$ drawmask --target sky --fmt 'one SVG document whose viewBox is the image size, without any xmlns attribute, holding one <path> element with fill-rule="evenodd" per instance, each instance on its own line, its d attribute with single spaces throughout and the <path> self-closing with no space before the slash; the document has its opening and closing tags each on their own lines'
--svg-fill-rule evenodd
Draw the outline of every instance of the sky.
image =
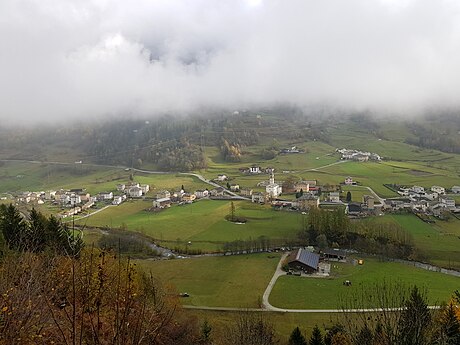
<svg viewBox="0 0 460 345">
<path fill-rule="evenodd" d="M 369 109 L 378 112 L 407 114 L 420 112 L 429 107 L 460 107 L 460 1 L 444 0 L 180 0 L 0 0 L 0 121 L 5 122 L 33 123 L 92 119 L 107 116 L 151 116 L 168 113 L 189 113 L 208 107 L 220 107 L 233 110 L 284 103 L 301 107 L 322 104 L 353 110 Z"/>
</svg>

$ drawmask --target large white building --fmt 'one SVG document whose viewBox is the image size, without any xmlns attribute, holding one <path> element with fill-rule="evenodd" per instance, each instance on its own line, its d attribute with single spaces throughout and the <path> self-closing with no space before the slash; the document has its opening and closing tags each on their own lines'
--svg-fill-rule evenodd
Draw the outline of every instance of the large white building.
<svg viewBox="0 0 460 345">
<path fill-rule="evenodd" d="M 275 183 L 274 175 L 273 172 L 270 176 L 269 183 L 266 187 L 266 193 L 270 196 L 268 197 L 275 198 L 282 194 L 282 186 Z"/>
</svg>

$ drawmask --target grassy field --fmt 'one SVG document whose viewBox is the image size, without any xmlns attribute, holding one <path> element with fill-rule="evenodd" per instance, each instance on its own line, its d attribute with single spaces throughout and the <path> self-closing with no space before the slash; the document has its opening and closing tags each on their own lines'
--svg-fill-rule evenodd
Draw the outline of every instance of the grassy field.
<svg viewBox="0 0 460 345">
<path fill-rule="evenodd" d="M 432 272 L 401 264 L 388 262 L 379 262 L 374 259 L 366 259 L 363 266 L 354 266 L 342 263 L 333 263 L 333 278 L 310 278 L 290 276 L 282 276 L 278 280 L 269 299 L 271 304 L 278 307 L 296 309 L 304 308 L 315 309 L 331 309 L 340 308 L 340 299 L 354 291 L 358 292 L 367 286 L 383 280 L 403 283 L 409 286 L 414 284 L 422 288 L 426 288 L 430 303 L 438 303 L 448 300 L 454 291 L 459 288 L 460 280 L 456 277 L 445 275 L 440 273 Z M 347 287 L 342 284 L 345 279 L 352 281 L 353 286 Z"/>
<path fill-rule="evenodd" d="M 289 313 L 263 312 L 263 316 L 268 322 L 272 324 L 278 337 L 281 341 L 281 344 L 286 343 L 293 329 L 298 326 L 305 335 L 310 338 L 313 328 L 317 325 L 322 329 L 324 335 L 324 329 L 342 320 L 340 315 L 324 313 Z M 213 334 L 217 337 L 224 335 L 228 328 L 234 324 L 240 315 L 238 312 L 230 312 L 208 311 L 186 309 L 184 312 L 189 316 L 197 319 L 200 324 L 206 320 L 213 328 Z"/>
<path fill-rule="evenodd" d="M 166 284 L 172 284 L 180 292 L 188 292 L 191 296 L 182 300 L 184 304 L 203 306 L 242 307 L 259 307 L 262 296 L 275 270 L 280 258 L 278 253 L 263 254 L 211 257 L 202 257 L 190 259 L 156 260 L 140 260 L 135 262 L 145 270 L 151 272 Z"/>
<path fill-rule="evenodd" d="M 460 269 L 460 237 L 460 221 L 454 218 L 447 222 L 438 220 L 433 224 L 425 223 L 415 216 L 410 214 L 406 215 L 386 215 L 382 217 L 370 219 L 369 222 L 391 222 L 399 224 L 403 228 L 410 234 L 419 253 L 421 260 L 445 267 L 451 268 Z"/>
<path fill-rule="evenodd" d="M 255 239 L 262 235 L 272 239 L 285 239 L 294 238 L 301 227 L 302 215 L 288 212 L 274 211 L 267 205 L 258 205 L 243 201 L 235 202 L 236 214 L 246 217 L 249 221 L 245 224 L 236 224 L 225 220 L 225 216 L 230 213 L 230 202 L 224 201 L 201 200 L 192 204 L 181 206 L 174 205 L 169 209 L 156 213 L 144 210 L 152 205 L 148 202 L 132 202 L 125 203 L 115 208 L 113 207 L 81 221 L 79 224 L 85 224 L 89 226 L 110 227 L 119 227 L 125 225 L 128 230 L 138 231 L 172 247 L 192 241 L 191 249 L 216 250 L 221 249 L 224 242 L 239 240 Z"/>
</svg>

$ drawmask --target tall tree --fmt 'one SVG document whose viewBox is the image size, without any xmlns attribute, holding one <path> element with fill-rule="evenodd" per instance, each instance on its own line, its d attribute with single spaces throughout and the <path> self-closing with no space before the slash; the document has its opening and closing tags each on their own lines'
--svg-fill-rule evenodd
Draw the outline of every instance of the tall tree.
<svg viewBox="0 0 460 345">
<path fill-rule="evenodd" d="M 309 341 L 309 345 L 324 345 L 323 337 L 320 330 L 318 326 L 316 325 L 313 330 L 312 334 Z"/>
<path fill-rule="evenodd" d="M 0 227 L 3 234 L 4 239 L 8 245 L 9 249 L 23 250 L 26 243 L 26 239 L 27 225 L 19 211 L 14 205 L 10 204 L 9 206 L 2 206 L 0 212 Z"/>
<path fill-rule="evenodd" d="M 351 202 L 352 200 L 352 195 L 350 191 L 348 191 L 346 196 L 346 200 L 347 202 Z"/>
<path fill-rule="evenodd" d="M 426 296 L 420 292 L 420 291 L 416 285 L 412 289 L 408 298 L 404 305 L 402 312 L 400 323 L 399 333 L 400 345 L 422 345 L 427 343 L 427 335 L 428 327 L 431 322 L 431 315 L 427 303 Z"/>
<path fill-rule="evenodd" d="M 292 332 L 289 339 L 288 344 L 289 345 L 307 345 L 307 342 L 305 338 L 302 334 L 299 328 L 300 327 L 296 327 Z"/>
</svg>

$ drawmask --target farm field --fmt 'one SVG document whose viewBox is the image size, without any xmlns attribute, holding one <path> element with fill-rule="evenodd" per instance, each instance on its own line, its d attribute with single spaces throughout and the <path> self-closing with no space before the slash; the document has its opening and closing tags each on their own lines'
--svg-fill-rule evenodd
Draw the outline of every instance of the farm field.
<svg viewBox="0 0 460 345">
<path fill-rule="evenodd" d="M 330 263 L 336 268 L 332 268 L 333 278 L 318 278 L 287 276 L 282 276 L 278 279 L 270 296 L 269 300 L 272 305 L 280 308 L 297 309 L 305 308 L 310 309 L 340 309 L 341 299 L 354 292 L 359 292 L 377 282 L 400 282 L 408 286 L 415 285 L 427 289 L 427 295 L 430 303 L 438 303 L 449 300 L 452 293 L 459 287 L 459 278 L 440 273 L 427 271 L 403 264 L 388 262 L 379 262 L 374 259 L 365 259 L 364 265 L 358 266 L 342 263 Z M 347 287 L 342 284 L 344 280 L 352 281 L 352 286 Z"/>
<path fill-rule="evenodd" d="M 215 250 L 221 250 L 224 242 L 254 239 L 263 236 L 272 239 L 295 239 L 297 233 L 301 227 L 303 217 L 300 213 L 275 211 L 267 205 L 258 205 L 243 201 L 235 201 L 236 214 L 246 217 L 249 221 L 245 224 L 236 224 L 225 220 L 225 216 L 230 213 L 230 201 L 201 200 L 192 204 L 180 206 L 174 205 L 169 209 L 158 212 L 145 211 L 151 204 L 147 202 L 137 202 L 125 203 L 115 208 L 113 207 L 81 221 L 77 224 L 85 224 L 89 226 L 108 227 L 116 227 L 125 226 L 128 230 L 140 232 L 170 247 L 185 245 L 188 241 L 192 242 L 190 249 Z"/>
<path fill-rule="evenodd" d="M 420 253 L 423 261 L 427 261 L 433 264 L 449 268 L 460 269 L 460 238 L 458 237 L 460 232 L 460 221 L 456 219 L 452 219 L 448 222 L 442 221 L 437 221 L 433 224 L 429 224 L 424 222 L 415 216 L 410 214 L 406 215 L 386 215 L 381 217 L 370 219 L 371 222 L 394 222 L 398 224 L 410 234 L 416 247 Z"/>
<path fill-rule="evenodd" d="M 257 254 L 230 256 L 208 257 L 201 257 L 189 259 L 155 260 L 137 260 L 136 263 L 146 271 L 150 272 L 165 284 L 171 284 L 176 288 L 178 293 L 183 292 L 189 293 L 190 297 L 181 299 L 184 304 L 203 306 L 258 308 L 263 294 L 275 270 L 281 255 L 277 253 L 262 253 Z"/>
</svg>

